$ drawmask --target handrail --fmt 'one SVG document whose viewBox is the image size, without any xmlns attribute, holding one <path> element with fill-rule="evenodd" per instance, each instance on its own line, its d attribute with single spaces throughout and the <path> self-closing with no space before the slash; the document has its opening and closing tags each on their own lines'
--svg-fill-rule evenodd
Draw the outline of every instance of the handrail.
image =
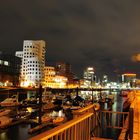
<svg viewBox="0 0 140 140">
<path fill-rule="evenodd" d="M 93 103 L 95 104 L 90 104 L 83 108 L 73 111 L 73 117 L 76 118 L 83 114 L 89 112 L 94 114 L 91 116 L 91 121 L 90 126 L 91 130 L 89 131 L 91 131 L 91 135 L 94 136 L 99 136 L 100 134 L 99 127 L 101 127 L 101 124 L 99 116 L 100 112 L 100 107 L 99 103 Z"/>
<path fill-rule="evenodd" d="M 92 112 L 93 114 L 93 109 L 94 105 L 92 104 L 91 104 L 87 106 L 77 110 L 74 110 L 72 111 L 74 118 L 78 117 L 80 115 L 84 114 L 86 112 Z"/>
<path fill-rule="evenodd" d="M 92 104 L 91 104 L 87 106 L 76 111 L 79 112 L 81 113 L 91 109 L 93 109 L 94 105 Z"/>
<path fill-rule="evenodd" d="M 124 127 L 126 117 L 127 115 L 129 119 L 129 112 L 123 112 L 109 111 L 103 110 L 105 111 L 101 111 L 102 115 L 101 115 L 103 119 L 102 120 L 101 122 L 104 124 L 101 124 L 105 126 L 103 127 L 107 127 L 121 129 Z M 116 121 L 118 122 L 114 124 L 116 125 L 113 125 L 112 120 L 112 116 L 113 114 L 117 114 L 119 116 L 115 116 L 117 117 Z M 104 116 L 106 117 L 103 117 Z"/>
<path fill-rule="evenodd" d="M 111 113 L 114 114 L 112 113 L 121 114 L 130 114 L 127 112 L 123 112 L 115 111 L 103 110 L 101 112 L 107 113 Z"/>
<path fill-rule="evenodd" d="M 66 139 L 62 139 L 62 133 L 65 133 L 64 135 L 66 135 L 66 129 L 67 130 L 71 131 L 69 130 L 71 129 L 76 132 L 77 131 L 80 132 L 82 131 L 80 129 L 82 129 L 85 131 L 87 131 L 88 134 L 85 136 L 85 134 L 83 135 L 89 139 L 86 140 L 89 140 L 90 138 L 90 119 L 93 114 L 94 113 L 87 113 L 83 115 L 68 122 L 52 129 L 48 131 L 42 133 L 30 139 L 31 140 L 47 140 L 51 139 L 53 140 L 53 137 L 56 136 L 58 137 L 56 138 L 60 137 L 60 140 L 64 140 Z M 71 137 L 75 138 L 75 139 L 70 139 L 72 140 L 76 140 L 76 134 L 76 133 L 73 132 L 73 136 Z M 79 140 L 84 140 L 83 138 L 79 138 Z M 87 127 L 86 130 L 85 130 L 84 130 L 85 128 L 83 127 Z M 77 126 L 79 129 L 75 129 Z M 80 126 L 77 125 L 80 123 Z M 80 134 L 82 135 L 84 134 Z"/>
</svg>

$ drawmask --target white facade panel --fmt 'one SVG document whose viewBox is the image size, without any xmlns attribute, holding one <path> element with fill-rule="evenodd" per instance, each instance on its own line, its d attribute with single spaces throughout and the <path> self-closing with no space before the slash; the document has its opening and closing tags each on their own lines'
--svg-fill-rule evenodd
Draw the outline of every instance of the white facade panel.
<svg viewBox="0 0 140 140">
<path fill-rule="evenodd" d="M 42 40 L 37 41 L 29 40 L 25 40 L 23 44 L 23 54 L 22 65 L 21 76 L 21 80 L 23 83 L 23 84 L 27 83 L 27 86 L 29 83 L 29 86 L 37 86 L 43 82 L 44 78 L 44 74 L 45 60 L 45 42 Z"/>
</svg>

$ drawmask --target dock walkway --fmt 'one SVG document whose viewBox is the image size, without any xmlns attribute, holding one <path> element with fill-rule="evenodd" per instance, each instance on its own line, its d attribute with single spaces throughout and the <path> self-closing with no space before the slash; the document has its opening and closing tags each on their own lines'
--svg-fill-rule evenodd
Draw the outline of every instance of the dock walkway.
<svg viewBox="0 0 140 140">
<path fill-rule="evenodd" d="M 130 139 L 132 140 L 140 140 L 140 90 L 135 90 L 131 92 L 130 93 L 128 97 L 131 103 L 130 109 L 131 108 L 133 108 L 133 113 L 134 111 L 133 118 L 134 116 L 133 121 L 133 134 L 132 132 L 133 136 L 133 138 L 134 139 Z M 124 135 L 126 131 L 124 128 L 119 138 L 119 140 L 124 140 L 124 136 L 123 133 Z M 127 120 L 127 125 L 129 125 L 129 123 Z M 128 140 L 130 140 L 129 137 Z"/>
<path fill-rule="evenodd" d="M 139 91 L 135 91 L 135 99 L 132 104 L 131 107 L 134 108 L 134 114 L 133 129 L 133 140 L 140 140 L 140 89 Z"/>
</svg>

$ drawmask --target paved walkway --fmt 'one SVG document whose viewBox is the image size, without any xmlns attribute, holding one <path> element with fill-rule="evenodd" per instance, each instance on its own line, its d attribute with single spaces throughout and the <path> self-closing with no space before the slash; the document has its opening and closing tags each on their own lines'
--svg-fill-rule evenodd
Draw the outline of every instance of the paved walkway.
<svg viewBox="0 0 140 140">
<path fill-rule="evenodd" d="M 138 91 L 133 91 L 129 93 L 128 97 L 131 103 L 131 107 L 129 108 L 133 108 L 134 113 L 133 128 L 133 139 L 131 140 L 140 140 L 140 90 Z M 121 133 L 119 139 L 120 140 L 124 140 L 124 139 L 126 132 L 127 129 L 129 124 L 129 122 L 127 119 L 126 124 L 126 128 L 125 126 Z M 128 140 L 130 140 L 129 137 Z"/>
<path fill-rule="evenodd" d="M 134 125 L 133 130 L 133 140 L 140 140 L 140 91 L 136 91 L 135 94 L 135 99 L 131 106 L 132 107 L 134 108 L 134 118 L 133 127 Z"/>
</svg>

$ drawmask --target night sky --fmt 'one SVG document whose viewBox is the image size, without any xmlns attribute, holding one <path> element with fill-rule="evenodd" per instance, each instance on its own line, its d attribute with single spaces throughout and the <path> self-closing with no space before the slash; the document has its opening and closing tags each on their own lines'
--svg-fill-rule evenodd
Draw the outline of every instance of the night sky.
<svg viewBox="0 0 140 140">
<path fill-rule="evenodd" d="M 125 72 L 130 72 L 137 73 L 139 78 L 140 76 L 140 30 L 140 0 L 5 0 L 0 2 L 0 50 L 9 53 L 13 53 L 17 50 L 22 50 L 23 44 L 23 40 L 45 40 L 47 43 L 46 56 L 46 60 L 48 64 L 54 64 L 58 61 L 63 61 L 68 62 L 72 65 L 72 69 L 74 73 L 79 76 L 83 74 L 83 69 L 87 66 L 93 66 L 97 75 L 108 74 L 112 80 L 113 79 L 118 75 Z"/>
</svg>

